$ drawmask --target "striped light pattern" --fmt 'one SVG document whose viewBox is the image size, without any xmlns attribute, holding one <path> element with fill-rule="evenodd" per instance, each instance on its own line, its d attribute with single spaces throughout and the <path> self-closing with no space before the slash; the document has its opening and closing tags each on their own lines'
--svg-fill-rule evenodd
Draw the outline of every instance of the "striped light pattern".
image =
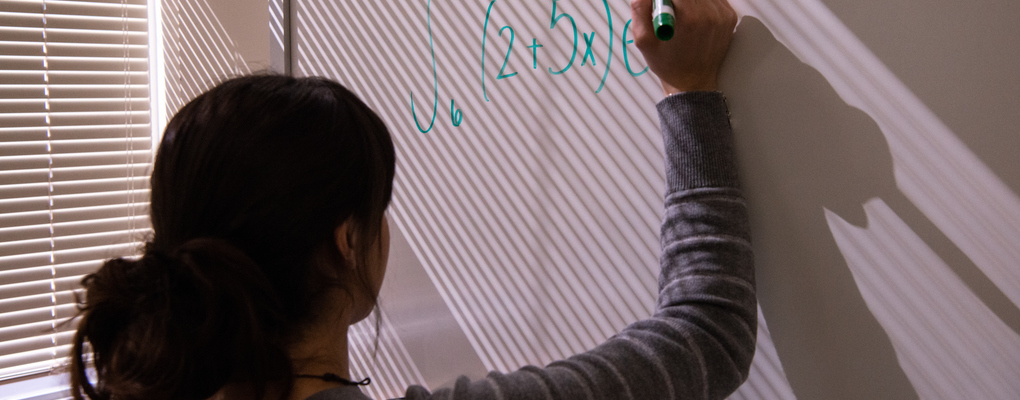
<svg viewBox="0 0 1020 400">
<path fill-rule="evenodd" d="M 289 73 L 289 36 L 289 0 L 269 0 L 270 54 L 270 65 L 274 71 Z"/>
<path fill-rule="evenodd" d="M 148 232 L 148 171 L 151 161 L 151 129 L 149 121 L 148 39 L 148 15 L 144 0 L 67 1 L 53 0 L 5 0 L 0 3 L 0 283 L 0 383 L 25 376 L 48 373 L 64 364 L 78 320 L 67 320 L 76 313 L 73 294 L 83 276 L 97 269 L 105 259 L 132 254 Z"/>
<path fill-rule="evenodd" d="M 897 187 L 982 270 L 1014 304 L 1020 306 L 1020 247 L 1016 245 L 1016 238 L 1020 237 L 1020 198 L 1007 186 L 930 110 L 833 14 L 818 0 L 802 0 L 787 2 L 771 0 L 734 0 L 734 5 L 747 14 L 760 18 L 781 42 L 803 61 L 817 69 L 848 104 L 864 111 L 880 126 L 892 153 Z"/>
<path fill-rule="evenodd" d="M 224 80 L 251 72 L 250 68 L 238 51 L 235 43 L 230 37 L 209 5 L 205 0 L 192 1 L 180 0 L 161 0 L 162 34 L 165 88 L 164 99 L 166 115 L 171 117 L 190 100 Z"/>
<path fill-rule="evenodd" d="M 778 355 L 772 341 L 772 336 L 765 321 L 763 312 L 759 306 L 758 316 L 757 347 L 748 380 L 737 392 L 730 396 L 730 400 L 758 400 L 762 399 L 777 400 L 792 400 L 797 398 L 788 382 Z"/>
<path fill-rule="evenodd" d="M 1020 199 L 970 149 L 819 0 L 733 0 L 734 5 L 741 13 L 759 18 L 782 44 L 800 59 L 818 71 L 846 104 L 863 111 L 878 125 L 891 153 L 896 187 L 1015 306 L 1020 307 L 1020 255 Z M 1015 377 L 1020 375 L 1020 351 L 1015 332 L 1005 325 L 915 233 L 880 198 L 867 203 L 868 228 L 856 228 L 834 212 L 825 210 L 826 219 L 867 305 L 892 342 L 900 365 L 920 398 L 1017 398 L 1020 394 Z"/>
<path fill-rule="evenodd" d="M 433 100 L 424 3 L 396 15 L 352 2 L 302 2 L 297 11 L 296 72 L 303 75 L 324 74 L 350 86 L 380 112 L 393 133 L 400 158 L 393 212 L 394 219 L 458 316 L 488 368 L 505 370 L 529 363 L 545 362 L 593 346 L 625 325 L 631 315 L 648 314 L 654 298 L 657 245 L 655 241 L 660 200 L 644 199 L 661 197 L 661 171 L 656 166 L 658 134 L 648 100 L 630 139 L 601 127 L 604 123 L 623 133 L 624 124 L 603 113 L 603 120 L 581 118 L 596 115 L 587 103 L 566 101 L 566 96 L 591 96 L 594 86 L 577 76 L 554 82 L 545 71 L 502 86 L 489 87 L 492 103 L 483 103 L 477 80 L 465 78 L 479 73 L 478 30 L 459 27 L 462 21 L 482 21 L 485 5 L 433 4 L 432 25 L 440 55 L 440 114 L 434 130 L 422 135 L 411 120 L 408 99 L 415 92 L 421 121 L 427 125 Z M 517 29 L 540 32 L 544 7 L 514 7 L 493 17 L 501 25 L 513 20 Z M 450 127 L 446 97 L 461 101 L 466 122 L 458 128 Z M 621 182 L 602 179 L 612 171 L 623 179 L 626 170 L 641 180 Z M 493 45 L 487 61 L 497 66 L 506 52 Z M 546 90 L 543 86 L 559 82 L 569 93 Z M 543 106 L 534 100 L 544 95 L 559 99 Z M 602 160 L 574 148 L 598 152 Z M 577 134 L 574 124 L 591 129 Z M 586 79 L 594 77 L 593 71 L 580 71 Z M 553 116 L 543 110 L 545 106 L 555 107 Z M 644 264 L 637 270 L 618 266 Z M 529 64 L 520 56 L 517 69 Z M 495 70 L 485 71 L 495 83 Z M 604 101 L 629 105 L 615 98 Z"/>
<path fill-rule="evenodd" d="M 390 210 L 396 228 L 408 241 L 431 279 L 421 285 L 435 285 L 486 369 L 508 371 L 527 364 L 543 364 L 593 347 L 631 322 L 649 316 L 655 301 L 659 251 L 658 236 L 663 194 L 662 145 L 654 104 L 661 95 L 656 80 L 649 75 L 633 78 L 625 67 L 620 43 L 630 8 L 609 1 L 613 28 L 612 60 L 604 88 L 598 92 L 609 54 L 609 18 L 602 3 L 559 2 L 557 13 L 569 13 L 578 28 L 577 54 L 573 66 L 561 75 L 550 74 L 568 65 L 574 36 L 567 18 L 550 30 L 551 2 L 496 1 L 492 7 L 482 54 L 483 25 L 489 2 L 416 1 L 404 4 L 398 14 L 363 2 L 313 0 L 294 2 L 293 67 L 296 75 L 321 75 L 336 79 L 359 94 L 380 114 L 393 134 L 398 156 L 394 200 Z M 758 353 L 749 383 L 736 395 L 748 398 L 793 399 L 763 320 Z M 457 369 L 456 360 L 414 360 L 420 367 Z M 635 74 L 644 68 L 638 50 L 628 43 L 630 65 Z M 438 100 L 435 104 L 429 29 L 436 54 Z M 512 26 L 515 40 L 503 75 L 518 74 L 498 80 L 510 41 L 510 31 L 503 26 Z M 593 55 L 582 62 L 586 47 L 584 33 L 591 37 Z M 450 115 L 456 110 L 462 111 L 463 123 L 455 128 Z M 532 53 L 533 38 L 543 46 Z M 434 104 L 438 112 L 429 131 Z"/>
<path fill-rule="evenodd" d="M 393 329 L 389 320 L 385 314 L 378 311 L 364 321 L 351 327 L 348 337 L 352 379 L 359 380 L 369 376 L 372 380 L 371 385 L 361 388 L 367 395 L 376 399 L 386 399 L 402 397 L 408 386 L 424 382 L 422 375 Z M 374 324 L 379 321 L 378 329 Z"/>
<path fill-rule="evenodd" d="M 892 340 L 901 365 L 921 399 L 1015 399 L 1020 393 L 1020 337 L 997 317 L 910 228 L 879 198 L 864 205 L 868 218 L 868 229 L 862 229 L 848 223 L 832 212 L 826 212 L 827 220 L 868 305 Z"/>
</svg>

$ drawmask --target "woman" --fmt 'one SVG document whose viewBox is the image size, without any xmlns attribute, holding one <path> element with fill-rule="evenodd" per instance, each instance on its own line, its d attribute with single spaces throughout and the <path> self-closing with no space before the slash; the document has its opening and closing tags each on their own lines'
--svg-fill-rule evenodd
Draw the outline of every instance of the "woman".
<svg viewBox="0 0 1020 400">
<path fill-rule="evenodd" d="M 348 375 L 347 328 L 371 313 L 385 272 L 389 237 L 383 212 L 390 201 L 395 155 L 388 131 L 377 116 L 343 86 L 323 79 L 258 76 L 229 80 L 188 103 L 169 123 L 153 170 L 151 216 L 154 234 L 140 259 L 113 259 L 83 280 L 87 293 L 71 359 L 74 398 L 109 399 L 364 399 Z M 651 32 L 651 0 L 632 2 L 635 42 L 669 97 L 657 104 L 665 142 L 667 189 L 659 302 L 654 316 L 630 326 L 595 349 L 542 368 L 530 367 L 472 382 L 462 377 L 453 388 L 430 393 L 418 385 L 406 390 L 409 399 L 453 399 L 724 398 L 746 378 L 754 350 L 756 307 L 746 213 L 736 182 L 729 142 L 731 134 L 724 99 L 716 90 L 716 76 L 736 24 L 736 15 L 725 0 L 676 0 L 678 33 L 674 39 L 662 43 Z M 97 373 L 94 386 L 84 372 L 89 345 Z"/>
</svg>

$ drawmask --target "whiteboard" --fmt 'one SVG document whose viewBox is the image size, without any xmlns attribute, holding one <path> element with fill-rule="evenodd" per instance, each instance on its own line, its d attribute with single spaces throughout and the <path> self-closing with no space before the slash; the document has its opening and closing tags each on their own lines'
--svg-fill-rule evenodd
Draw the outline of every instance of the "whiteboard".
<svg viewBox="0 0 1020 400">
<path fill-rule="evenodd" d="M 994 115 L 993 109 L 1017 104 L 1016 87 L 1016 28 L 999 20 L 1018 11 L 989 3 L 981 12 L 946 3 L 920 15 L 876 1 L 829 10 L 822 2 L 749 1 L 735 4 L 745 16 L 721 80 L 731 106 L 744 187 L 751 205 L 763 322 L 753 375 L 734 398 L 1012 398 L 1019 392 L 1020 340 L 1018 336 L 1020 207 L 1016 164 L 1008 162 L 1017 147 L 1015 111 Z M 421 280 L 390 282 L 388 293 L 403 293 L 408 287 L 431 286 L 436 301 L 428 308 L 460 329 L 444 347 L 472 350 L 461 359 L 406 356 L 419 370 L 480 374 L 472 369 L 508 371 L 525 364 L 542 364 L 592 347 L 628 323 L 648 315 L 653 304 L 662 184 L 661 145 L 653 105 L 661 95 L 625 34 L 629 17 L 627 4 L 573 1 L 418 1 L 397 12 L 355 2 L 306 1 L 293 4 L 295 74 L 333 77 L 363 95 L 391 127 L 400 156 L 392 219 L 407 244 L 407 269 L 421 268 Z M 956 23 L 960 32 L 979 25 L 1000 28 L 991 46 L 982 35 L 927 37 L 936 25 L 945 29 Z M 393 334 L 402 341 L 430 330 L 401 329 Z M 386 307 L 392 295 L 384 294 L 383 310 L 396 316 L 398 306 Z M 952 85 L 956 91 L 929 90 L 929 86 Z M 978 115 L 959 115 L 961 102 Z M 1000 164 L 985 163 L 978 149 Z M 434 375 L 433 386 L 451 376 Z"/>
<path fill-rule="evenodd" d="M 760 305 L 758 347 L 750 379 L 731 398 L 766 399 L 856 399 L 963 398 L 1014 399 L 1020 396 L 1020 360 L 1020 165 L 1020 112 L 1020 28 L 1014 23 L 1020 4 L 997 1 L 928 1 L 734 0 L 743 17 L 720 81 L 731 110 L 743 187 L 751 208 Z M 354 1 L 292 0 L 290 4 L 290 58 L 295 75 L 326 75 L 350 87 L 381 115 L 393 133 L 399 163 L 390 215 L 393 234 L 389 272 L 382 292 L 379 335 L 371 318 L 351 331 L 352 374 L 373 377 L 370 396 L 398 397 L 408 384 L 447 385 L 461 373 L 477 378 L 489 370 L 509 371 L 526 364 L 542 364 L 592 347 L 628 323 L 649 315 L 654 302 L 663 181 L 661 140 L 653 105 L 662 95 L 625 31 L 630 11 L 623 1 L 417 0 L 394 7 Z M 238 59 L 230 47 L 247 39 L 219 31 L 212 19 L 200 28 L 218 39 L 204 49 L 179 45 L 185 71 L 203 62 L 222 69 Z M 217 14 L 205 1 L 177 4 L 202 16 Z M 175 23 L 186 29 L 191 18 L 177 18 Z M 282 26 L 271 8 L 274 30 Z"/>
</svg>

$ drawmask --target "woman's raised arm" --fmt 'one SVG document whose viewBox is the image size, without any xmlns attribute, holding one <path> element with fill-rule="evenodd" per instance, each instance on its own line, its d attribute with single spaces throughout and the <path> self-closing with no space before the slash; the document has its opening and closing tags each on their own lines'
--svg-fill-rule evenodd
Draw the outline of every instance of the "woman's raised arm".
<svg viewBox="0 0 1020 400">
<path fill-rule="evenodd" d="M 510 374 L 490 373 L 486 379 L 472 382 L 463 377 L 452 389 L 443 389 L 432 395 L 418 386 L 407 391 L 408 399 L 724 399 L 747 378 L 756 343 L 756 301 L 753 263 L 746 207 L 738 185 L 732 151 L 732 134 L 724 97 L 716 90 L 716 75 L 728 48 L 737 17 L 725 0 L 674 0 L 678 32 L 670 41 L 659 41 L 651 32 L 652 0 L 635 0 L 632 4 L 636 41 L 650 67 L 660 78 L 667 97 L 657 104 L 664 141 L 667 184 L 661 233 L 662 252 L 658 302 L 653 317 L 636 322 L 592 350 L 540 368 L 528 366 Z"/>
</svg>

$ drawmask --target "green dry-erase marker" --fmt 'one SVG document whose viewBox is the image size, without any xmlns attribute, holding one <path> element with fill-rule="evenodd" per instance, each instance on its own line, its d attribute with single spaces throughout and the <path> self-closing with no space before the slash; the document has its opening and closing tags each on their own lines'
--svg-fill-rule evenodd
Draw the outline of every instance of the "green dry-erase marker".
<svg viewBox="0 0 1020 400">
<path fill-rule="evenodd" d="M 674 34 L 675 13 L 671 0 L 655 0 L 652 16 L 652 23 L 655 34 L 660 40 L 665 41 L 671 39 Z"/>
</svg>

